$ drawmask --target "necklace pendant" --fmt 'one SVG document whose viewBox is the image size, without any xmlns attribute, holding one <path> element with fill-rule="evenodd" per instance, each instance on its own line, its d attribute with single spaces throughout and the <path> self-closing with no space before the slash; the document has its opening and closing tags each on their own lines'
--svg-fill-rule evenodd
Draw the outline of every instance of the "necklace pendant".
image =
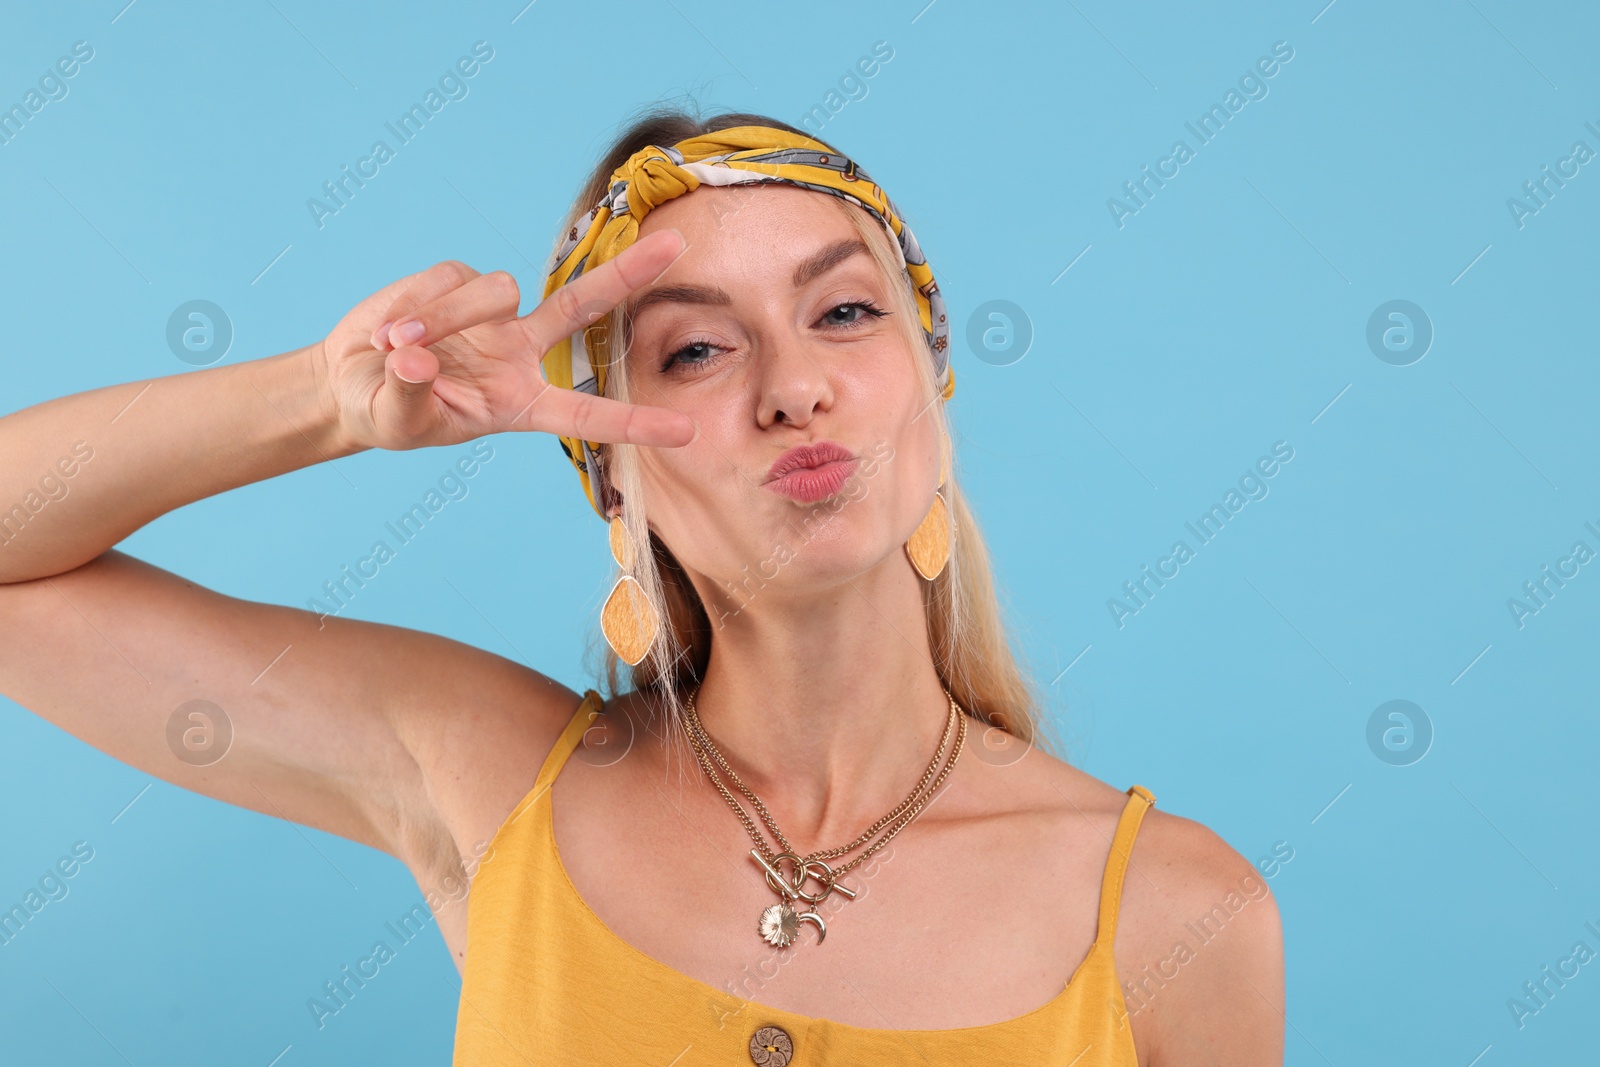
<svg viewBox="0 0 1600 1067">
<path fill-rule="evenodd" d="M 766 942 L 775 947 L 785 948 L 794 942 L 798 934 L 799 922 L 798 914 L 785 900 L 764 908 L 759 921 L 759 932 Z"/>
<path fill-rule="evenodd" d="M 795 942 L 801 922 L 812 922 L 818 929 L 817 944 L 821 945 L 826 935 L 826 926 L 821 916 L 814 911 L 797 912 L 785 900 L 767 907 L 762 913 L 758 925 L 759 931 L 766 942 L 778 948 L 787 948 Z"/>
<path fill-rule="evenodd" d="M 818 929 L 818 945 L 822 943 L 826 935 L 826 926 L 822 916 L 814 910 L 815 905 L 836 889 L 849 899 L 854 899 L 857 893 L 843 885 L 835 882 L 832 869 L 820 860 L 804 860 L 790 852 L 779 853 L 770 864 L 755 848 L 749 854 L 765 872 L 768 885 L 781 896 L 779 902 L 764 909 L 758 924 L 758 931 L 768 943 L 776 947 L 786 948 L 796 940 L 800 922 L 812 922 Z M 821 893 L 811 894 L 803 888 L 807 878 L 816 878 L 825 885 Z M 786 880 L 778 867 L 785 859 L 795 865 L 794 880 Z M 804 900 L 813 910 L 797 913 L 790 900 Z M 812 869 L 817 867 L 823 871 L 820 875 Z"/>
<path fill-rule="evenodd" d="M 816 907 L 836 890 L 847 900 L 855 900 L 859 891 L 838 881 L 838 877 L 874 853 L 914 819 L 938 790 L 964 749 L 968 721 L 946 687 L 950 715 L 935 755 L 917 786 L 905 800 L 850 845 L 805 858 L 794 853 L 763 804 L 734 773 L 700 723 L 696 707 L 698 685 L 687 699 L 683 727 L 698 763 L 757 844 L 749 854 L 761 869 L 767 885 L 780 899 L 763 910 L 758 920 L 758 933 L 773 947 L 786 948 L 795 942 L 801 922 L 812 922 L 818 929 L 817 944 L 823 943 L 827 928 Z M 784 851 L 772 855 L 751 819 L 717 775 L 718 768 L 729 777 L 756 809 Z M 820 857 L 840 858 L 861 846 L 887 824 L 888 830 L 861 855 L 843 864 L 837 872 Z M 952 730 L 959 726 L 954 747 L 936 775 Z M 806 885 L 815 880 L 821 891 L 811 892 Z M 785 860 L 791 865 L 792 876 L 782 873 Z M 809 910 L 796 911 L 796 904 Z"/>
</svg>

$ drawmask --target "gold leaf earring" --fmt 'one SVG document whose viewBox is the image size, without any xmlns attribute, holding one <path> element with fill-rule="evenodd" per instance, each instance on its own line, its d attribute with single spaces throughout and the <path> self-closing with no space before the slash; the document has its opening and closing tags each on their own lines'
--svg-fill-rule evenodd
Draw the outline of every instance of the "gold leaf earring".
<svg viewBox="0 0 1600 1067">
<path fill-rule="evenodd" d="M 941 432 L 941 465 L 939 485 L 932 506 L 905 546 L 908 557 L 919 574 L 926 580 L 934 580 L 944 569 L 950 556 L 952 525 L 950 513 L 941 490 L 949 477 L 950 455 L 949 442 Z"/>
<path fill-rule="evenodd" d="M 601 611 L 601 629 L 609 645 L 623 661 L 632 667 L 642 661 L 655 641 L 659 628 L 659 617 L 639 582 L 628 573 L 621 573 L 617 579 Z M 634 547 L 621 515 L 611 517 L 608 530 L 611 555 L 624 572 L 631 570 L 634 562 Z"/>
</svg>

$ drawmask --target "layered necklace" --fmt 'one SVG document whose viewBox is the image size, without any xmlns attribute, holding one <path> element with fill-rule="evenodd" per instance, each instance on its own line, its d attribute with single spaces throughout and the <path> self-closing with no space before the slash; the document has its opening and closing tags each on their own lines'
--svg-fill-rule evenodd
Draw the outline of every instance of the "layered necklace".
<svg viewBox="0 0 1600 1067">
<path fill-rule="evenodd" d="M 769 944 L 783 949 L 795 942 L 801 922 L 811 922 L 818 928 L 818 945 L 826 936 L 826 925 L 815 907 L 835 890 L 847 899 L 854 899 L 857 892 L 837 879 L 878 850 L 917 816 L 956 763 L 963 748 L 968 723 L 948 689 L 949 714 L 939 747 L 915 789 L 896 807 L 849 845 L 800 856 L 795 852 L 760 799 L 746 787 L 721 754 L 699 720 L 696 705 L 698 685 L 687 700 L 684 727 L 698 762 L 743 824 L 755 844 L 749 855 L 761 868 L 768 886 L 779 900 L 762 911 L 757 930 Z M 767 843 L 752 819 L 716 773 L 718 769 L 729 777 L 740 792 L 749 800 L 782 849 L 775 852 Z M 859 855 L 835 869 L 826 861 L 844 856 L 866 843 L 879 829 L 886 832 Z M 939 769 L 954 731 L 956 738 L 948 759 Z M 821 889 L 807 890 L 808 881 L 816 881 Z M 804 910 L 797 910 L 796 902 L 803 902 Z"/>
</svg>

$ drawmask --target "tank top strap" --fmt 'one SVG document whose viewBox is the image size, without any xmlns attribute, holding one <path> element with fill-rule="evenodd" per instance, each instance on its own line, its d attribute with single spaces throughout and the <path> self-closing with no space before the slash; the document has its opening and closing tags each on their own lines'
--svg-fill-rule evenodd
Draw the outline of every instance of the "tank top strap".
<svg viewBox="0 0 1600 1067">
<path fill-rule="evenodd" d="M 1144 787 L 1136 784 L 1125 791 L 1129 796 L 1120 816 L 1106 864 L 1101 890 L 1096 942 L 1110 950 L 1114 940 L 1122 889 L 1132 847 L 1145 813 L 1155 802 L 1154 794 Z"/>
<path fill-rule="evenodd" d="M 542 797 L 549 789 L 559 774 L 567 759 L 575 749 L 603 706 L 603 701 L 599 693 L 592 688 L 587 690 L 541 767 L 532 790 L 533 797 Z"/>
</svg>

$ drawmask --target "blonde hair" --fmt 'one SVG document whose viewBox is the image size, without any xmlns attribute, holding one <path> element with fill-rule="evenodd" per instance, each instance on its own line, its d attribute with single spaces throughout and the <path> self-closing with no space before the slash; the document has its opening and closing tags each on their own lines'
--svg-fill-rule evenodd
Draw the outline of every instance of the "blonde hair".
<svg viewBox="0 0 1600 1067">
<path fill-rule="evenodd" d="M 1059 747 L 1043 734 L 1037 694 L 1009 647 L 994 584 L 989 556 L 975 518 L 961 493 L 947 414 L 936 383 L 912 287 L 885 226 L 864 209 L 830 196 L 853 224 L 883 276 L 890 279 L 892 321 L 900 326 L 928 405 L 924 412 L 935 418 L 951 452 L 950 475 L 943 488 L 953 525 L 951 554 L 943 572 L 931 581 L 922 581 L 924 612 L 935 671 L 957 701 L 987 727 L 1004 731 L 1017 741 L 1056 755 Z M 634 546 L 649 545 L 649 551 L 635 551 L 631 573 L 663 621 L 662 631 L 643 660 L 628 669 L 627 686 L 646 695 L 667 715 L 672 737 L 680 737 L 684 699 L 703 676 L 709 660 L 713 629 L 704 605 L 684 569 L 647 523 L 638 446 L 605 444 L 600 448 L 606 476 L 622 498 L 621 516 Z M 638 150 L 651 144 L 663 146 L 735 126 L 764 125 L 812 136 L 766 116 L 742 113 L 701 118 L 676 108 L 656 108 L 631 123 L 615 141 L 589 177 L 561 228 L 564 234 L 606 194 L 612 172 Z M 623 366 L 629 339 L 627 315 L 620 306 L 590 326 L 615 342 L 608 345 L 607 396 L 627 403 L 631 397 Z M 604 656 L 597 678 L 610 696 L 625 692 L 621 676 L 626 666 L 601 637 L 590 647 Z"/>
</svg>

